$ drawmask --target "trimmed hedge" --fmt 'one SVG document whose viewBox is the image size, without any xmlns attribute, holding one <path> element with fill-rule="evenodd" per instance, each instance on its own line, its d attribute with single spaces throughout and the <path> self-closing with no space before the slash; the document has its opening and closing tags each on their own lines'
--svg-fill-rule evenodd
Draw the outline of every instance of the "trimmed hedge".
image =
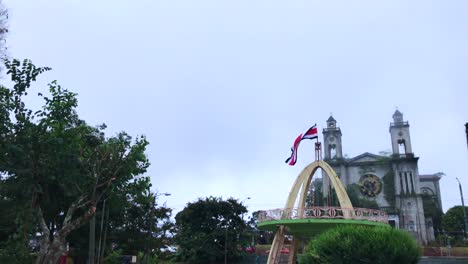
<svg viewBox="0 0 468 264">
<path fill-rule="evenodd" d="M 402 264 L 414 264 L 418 263 L 420 255 L 419 249 L 414 239 L 406 232 L 390 228 L 380 227 L 365 227 L 348 225 L 329 230 L 321 234 L 311 241 L 307 247 L 304 254 L 299 259 L 299 263 L 303 264 L 314 263 L 352 264 L 356 263 L 389 264 L 395 263 Z"/>
</svg>

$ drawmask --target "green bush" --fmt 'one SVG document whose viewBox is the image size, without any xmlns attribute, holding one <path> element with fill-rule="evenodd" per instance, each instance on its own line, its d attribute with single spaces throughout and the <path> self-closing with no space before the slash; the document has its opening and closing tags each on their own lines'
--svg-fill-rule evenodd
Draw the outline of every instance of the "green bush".
<svg viewBox="0 0 468 264">
<path fill-rule="evenodd" d="M 23 263 L 32 263 L 35 255 L 32 255 L 30 250 L 25 242 L 18 239 L 10 239 L 5 242 L 0 243 L 0 263 L 22 264 Z"/>
<path fill-rule="evenodd" d="M 370 227 L 354 226 L 348 225 L 329 230 L 319 235 L 307 246 L 305 254 L 299 259 L 299 263 L 304 264 L 311 263 L 356 264 L 361 263 L 384 264 L 398 263 L 405 264 L 414 264 L 418 263 L 420 254 L 415 240 L 406 232 L 384 227 Z"/>
<path fill-rule="evenodd" d="M 122 253 L 122 250 L 118 250 L 116 251 L 112 251 L 109 255 L 104 258 L 104 263 L 107 264 L 118 264 L 122 263 L 121 257 Z"/>
</svg>

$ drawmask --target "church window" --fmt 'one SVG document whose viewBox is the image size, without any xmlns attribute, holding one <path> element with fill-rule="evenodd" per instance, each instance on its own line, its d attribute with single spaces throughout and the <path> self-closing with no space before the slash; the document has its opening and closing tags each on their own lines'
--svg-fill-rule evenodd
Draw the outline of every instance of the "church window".
<svg viewBox="0 0 468 264">
<path fill-rule="evenodd" d="M 334 145 L 330 145 L 330 156 L 332 159 L 336 158 L 336 145 L 332 144 Z"/>
<path fill-rule="evenodd" d="M 400 139 L 397 141 L 398 145 L 398 150 L 399 154 L 405 154 L 406 152 L 406 146 L 405 141 L 404 139 Z"/>
<path fill-rule="evenodd" d="M 402 173 L 401 172 L 399 173 L 400 179 L 400 193 L 404 193 L 403 182 Z"/>
<path fill-rule="evenodd" d="M 406 189 L 406 193 L 410 193 L 409 188 L 408 181 L 408 177 L 407 172 L 404 172 L 405 179 Z"/>
<path fill-rule="evenodd" d="M 411 191 L 414 193 L 415 192 L 414 185 L 413 181 L 412 172 L 408 172 L 410 178 L 411 184 Z"/>
<path fill-rule="evenodd" d="M 422 188 L 421 189 L 421 190 L 424 195 L 428 195 L 432 196 L 435 195 L 433 190 L 429 189 L 431 188 L 424 187 Z"/>
</svg>

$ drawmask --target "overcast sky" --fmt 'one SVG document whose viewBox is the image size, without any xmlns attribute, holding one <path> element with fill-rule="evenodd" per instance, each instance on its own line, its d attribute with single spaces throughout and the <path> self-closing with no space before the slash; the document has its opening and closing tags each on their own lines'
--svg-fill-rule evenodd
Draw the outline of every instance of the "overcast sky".
<svg viewBox="0 0 468 264">
<path fill-rule="evenodd" d="M 36 65 L 53 67 L 53 71 L 43 75 L 34 89 L 44 92 L 47 83 L 55 79 L 64 87 L 78 94 L 80 116 L 91 124 L 107 123 L 109 136 L 123 130 L 135 136 L 145 134 L 150 142 L 148 152 L 151 164 L 149 171 L 155 190 L 173 194 L 161 199 L 178 212 L 186 203 L 209 195 L 244 199 L 250 210 L 266 209 L 283 207 L 293 182 L 302 169 L 314 159 L 313 141 L 303 142 L 299 150 L 298 163 L 293 168 L 284 163 L 295 137 L 314 123 L 322 130 L 331 112 L 343 132 L 343 153 L 351 157 L 367 152 L 377 153 L 391 148 L 389 125 L 396 106 L 410 123 L 413 152 L 420 157 L 419 170 L 421 174 L 444 172 L 441 184 L 444 210 L 461 203 L 455 176 L 460 179 L 468 197 L 468 155 L 464 126 L 468 119 L 468 1 L 396 1 L 331 1 L 179 0 L 156 1 L 150 0 L 3 0 L 9 9 L 10 34 L 7 39 L 10 56 L 19 59 L 30 58 Z M 31 104 L 39 106 L 42 102 L 32 99 Z"/>
</svg>

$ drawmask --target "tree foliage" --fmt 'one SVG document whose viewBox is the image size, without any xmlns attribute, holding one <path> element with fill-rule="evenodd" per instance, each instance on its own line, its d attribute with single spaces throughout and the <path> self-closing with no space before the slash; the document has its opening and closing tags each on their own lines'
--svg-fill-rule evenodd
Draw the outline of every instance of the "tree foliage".
<svg viewBox="0 0 468 264">
<path fill-rule="evenodd" d="M 384 176 L 382 179 L 383 180 L 384 188 L 383 193 L 384 191 L 384 196 L 386 200 L 390 205 L 393 208 L 395 208 L 395 194 L 396 194 L 394 181 L 395 175 L 393 169 L 390 169 Z"/>
<path fill-rule="evenodd" d="M 247 227 L 241 216 L 247 212 L 247 208 L 235 199 L 231 198 L 223 201 L 221 198 L 209 197 L 192 203 L 188 203 L 184 209 L 176 215 L 176 242 L 180 249 L 180 254 L 181 260 L 191 263 L 220 263 L 224 259 L 225 251 L 230 262 L 239 257 L 240 253 L 239 246 L 241 243 L 241 235 Z"/>
<path fill-rule="evenodd" d="M 464 226 L 464 222 L 463 207 L 461 206 L 454 206 L 448 210 L 442 218 L 442 226 L 445 231 L 454 236 L 462 236 L 463 234 Z M 466 206 L 465 205 L 465 209 L 468 214 L 468 207 Z"/>
<path fill-rule="evenodd" d="M 129 255 L 137 255 L 139 251 L 143 251 L 145 255 L 152 254 L 159 254 L 161 248 L 167 245 L 170 238 L 173 232 L 173 224 L 170 219 L 172 209 L 165 206 L 158 205 L 158 193 L 151 192 L 150 188 L 151 186 L 150 179 L 146 176 L 124 186 L 126 191 L 117 191 L 110 197 L 108 207 L 110 216 L 108 221 L 109 229 L 109 243 L 115 245 L 113 249 L 121 249 L 124 254 Z"/>
<path fill-rule="evenodd" d="M 96 216 L 96 233 L 95 242 L 96 250 L 95 255 L 97 260 L 118 251 L 123 255 L 136 255 L 143 254 L 144 259 L 148 256 L 153 257 L 164 255 L 160 249 L 171 242 L 173 230 L 173 224 L 170 220 L 171 213 L 171 209 L 159 203 L 160 194 L 151 191 L 151 186 L 150 178 L 145 176 L 137 178 L 120 186 L 114 186 L 110 192 L 97 207 Z M 87 225 L 73 231 L 70 235 L 69 240 L 70 247 L 73 249 L 72 255 L 78 259 L 86 259 L 88 255 L 89 241 L 88 237 L 82 235 L 89 233 Z"/>
<path fill-rule="evenodd" d="M 323 206 L 329 203 L 330 206 L 339 206 L 339 202 L 334 188 L 330 188 L 331 194 L 327 201 L 323 198 L 323 181 L 320 179 L 316 179 L 312 181 L 310 190 L 307 195 L 306 200 L 306 207 L 319 206 Z M 362 208 L 379 209 L 379 207 L 376 201 L 367 199 L 367 198 L 361 196 L 360 192 L 360 188 L 358 184 L 351 184 L 346 187 L 347 194 L 353 206 Z"/>
<path fill-rule="evenodd" d="M 2 0 L 0 0 L 0 59 L 2 59 L 6 58 L 7 53 L 6 40 L 7 35 L 9 31 L 8 28 L 8 11 Z"/>
<path fill-rule="evenodd" d="M 250 246 L 255 246 L 255 244 L 271 244 L 273 241 L 274 237 L 274 233 L 270 231 L 264 231 L 259 229 L 258 226 L 259 220 L 259 216 L 262 211 L 258 211 L 252 212 L 252 215 L 247 223 L 247 230 L 246 234 L 249 238 L 253 239 L 249 239 L 247 244 L 252 245 Z"/>
<path fill-rule="evenodd" d="M 423 193 L 422 198 L 424 211 L 426 219 L 428 219 L 432 218 L 432 220 L 434 231 L 436 236 L 439 235 L 442 230 L 442 221 L 443 213 L 442 208 L 441 208 L 436 195 L 424 194 Z"/>
<path fill-rule="evenodd" d="M 377 228 L 347 225 L 326 231 L 311 241 L 307 248 L 305 253 L 300 259 L 299 263 L 328 263 L 359 264 L 363 263 L 382 264 L 405 263 L 407 264 L 418 263 L 419 259 L 419 249 L 414 239 L 406 232 L 386 227 Z"/>
<path fill-rule="evenodd" d="M 44 67 L 37 67 L 27 60 L 23 61 L 13 60 L 5 63 L 9 75 L 13 84 L 12 88 L 0 86 L 0 169 L 2 194 L 6 200 L 13 200 L 21 209 L 19 213 L 23 222 L 21 226 L 24 241 L 28 240 L 27 234 L 32 233 L 37 225 L 42 236 L 40 250 L 36 263 L 55 263 L 65 249 L 66 239 L 71 232 L 86 223 L 95 214 L 96 208 L 103 196 L 108 194 L 113 187 L 118 188 L 146 171 L 149 163 L 144 152 L 148 143 L 144 137 L 138 137 L 135 141 L 124 131 L 113 137 L 106 138 L 104 133 L 105 125 L 94 127 L 79 118 L 76 111 L 77 103 L 76 94 L 64 89 L 54 81 L 49 84 L 49 95 L 37 94 L 45 101 L 42 109 L 36 111 L 28 108 L 24 100 L 29 88 L 40 74 L 51 69 Z"/>
<path fill-rule="evenodd" d="M 315 179 L 311 182 L 311 185 L 306 197 L 305 204 L 306 207 L 319 206 L 323 206 L 324 204 L 323 189 L 323 180 L 319 178 Z"/>
</svg>

